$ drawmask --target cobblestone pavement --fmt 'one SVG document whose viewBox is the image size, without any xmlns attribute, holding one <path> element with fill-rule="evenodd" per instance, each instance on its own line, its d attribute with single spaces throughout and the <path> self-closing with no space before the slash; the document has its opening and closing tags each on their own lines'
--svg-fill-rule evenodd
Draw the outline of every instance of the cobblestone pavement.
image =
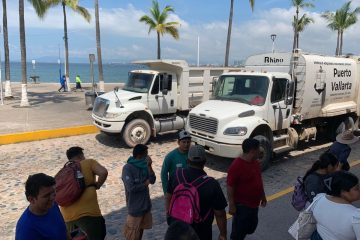
<svg viewBox="0 0 360 240">
<path fill-rule="evenodd" d="M 62 138 L 0 146 L 0 176 L 1 180 L 0 193 L 0 233 L 1 239 L 14 239 L 14 231 L 17 220 L 28 204 L 24 194 L 24 183 L 28 175 L 41 172 L 54 176 L 66 161 L 65 151 L 70 147 L 76 145 L 84 147 L 86 157 L 96 159 L 109 170 L 109 175 L 105 185 L 98 191 L 98 195 L 101 209 L 107 223 L 107 239 L 122 239 L 121 230 L 126 216 L 125 197 L 124 188 L 120 178 L 122 167 L 131 153 L 131 149 L 126 148 L 120 143 L 120 139 L 100 134 L 87 135 Z M 311 148 L 306 148 L 295 151 L 290 155 L 278 156 L 276 161 L 263 174 L 267 196 L 273 194 L 293 184 L 297 176 L 302 174 L 319 155 L 322 148 L 328 147 L 329 143 L 319 143 L 312 144 Z M 158 138 L 149 145 L 149 153 L 153 159 L 153 166 L 157 176 L 157 182 L 150 187 L 153 208 L 154 228 L 145 232 L 144 239 L 162 239 L 166 230 L 166 226 L 164 214 L 164 200 L 161 186 L 160 175 L 161 164 L 165 155 L 177 146 L 174 134 L 167 134 Z M 225 185 L 226 171 L 232 160 L 226 159 L 221 159 L 210 156 L 206 169 L 209 175 L 215 177 L 220 182 L 225 193 Z M 352 159 L 359 155 L 360 143 L 353 145 Z"/>
</svg>

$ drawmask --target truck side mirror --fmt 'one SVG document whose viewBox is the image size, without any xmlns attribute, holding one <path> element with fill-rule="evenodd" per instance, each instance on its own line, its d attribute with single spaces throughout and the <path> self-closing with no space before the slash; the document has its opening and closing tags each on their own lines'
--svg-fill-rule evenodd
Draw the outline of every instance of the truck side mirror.
<svg viewBox="0 0 360 240">
<path fill-rule="evenodd" d="M 286 106 L 291 105 L 293 104 L 294 96 L 293 98 L 294 93 L 294 89 L 295 85 L 294 81 L 290 81 L 288 80 L 286 84 L 285 94 L 285 98 L 284 103 Z"/>
<path fill-rule="evenodd" d="M 218 80 L 218 77 L 213 77 L 212 82 L 212 94 L 214 95 L 216 88 Z"/>
</svg>

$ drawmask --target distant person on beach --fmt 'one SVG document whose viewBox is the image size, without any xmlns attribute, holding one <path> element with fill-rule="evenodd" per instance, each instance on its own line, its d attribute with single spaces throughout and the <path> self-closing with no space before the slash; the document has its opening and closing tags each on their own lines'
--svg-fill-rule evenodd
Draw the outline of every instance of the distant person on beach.
<svg viewBox="0 0 360 240">
<path fill-rule="evenodd" d="M 15 240 L 42 239 L 65 240 L 70 236 L 68 235 L 64 220 L 59 209 L 58 205 L 54 202 L 55 198 L 55 180 L 54 178 L 43 173 L 38 173 L 29 176 L 25 184 L 25 195 L 30 204 L 23 213 L 17 223 L 16 227 Z"/>
<path fill-rule="evenodd" d="M 151 209 L 152 207 L 149 190 L 149 184 L 154 184 L 156 180 L 155 174 L 152 168 L 152 160 L 148 153 L 148 146 L 141 144 L 137 144 L 133 150 L 133 156 L 129 157 L 126 164 L 123 168 L 122 173 L 122 180 L 125 186 L 126 202 L 128 213 L 123 231 L 126 240 L 138 240 L 142 239 L 144 229 L 152 229 L 152 218 Z"/>
<path fill-rule="evenodd" d="M 82 91 L 82 87 L 81 84 L 82 82 L 79 75 L 76 75 L 76 80 L 75 78 L 76 84 L 76 90 L 75 91 L 79 89 Z"/>
<path fill-rule="evenodd" d="M 66 78 L 64 74 L 60 79 L 60 84 L 61 86 L 58 90 L 59 93 L 63 88 L 63 92 L 67 91 L 66 90 Z"/>
<path fill-rule="evenodd" d="M 166 194 L 168 184 L 170 177 L 170 176 L 174 175 L 177 168 L 185 168 L 187 165 L 188 152 L 191 144 L 191 136 L 188 131 L 183 130 L 179 132 L 178 137 L 178 148 L 175 149 L 170 152 L 166 155 L 162 166 L 161 173 L 161 178 L 163 190 L 164 194 Z"/>
<path fill-rule="evenodd" d="M 95 160 L 85 158 L 82 148 L 76 146 L 68 149 L 66 154 L 69 161 L 79 162 L 81 167 L 81 172 L 84 177 L 85 185 L 90 187 L 86 187 L 80 198 L 70 205 L 65 207 L 60 206 L 61 212 L 65 220 L 68 231 L 71 232 L 78 228 L 87 234 L 87 239 L 92 240 L 100 240 L 105 238 L 106 234 L 106 229 L 105 220 L 101 213 L 96 192 L 104 183 L 107 179 L 108 173 L 107 169 L 101 165 Z"/>
</svg>

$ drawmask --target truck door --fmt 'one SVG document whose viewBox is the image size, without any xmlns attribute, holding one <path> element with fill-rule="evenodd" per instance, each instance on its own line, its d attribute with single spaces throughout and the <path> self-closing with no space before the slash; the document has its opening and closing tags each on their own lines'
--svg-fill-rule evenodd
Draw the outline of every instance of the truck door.
<svg viewBox="0 0 360 240">
<path fill-rule="evenodd" d="M 172 84 L 173 78 L 172 74 L 161 73 L 156 76 L 155 80 L 150 93 L 149 100 L 149 106 L 154 115 L 173 113 L 177 112 L 176 111 L 176 92 L 172 91 Z"/>
<path fill-rule="evenodd" d="M 279 130 L 288 128 L 290 124 L 290 121 L 292 105 L 289 105 L 285 104 L 286 90 L 287 83 L 289 82 L 288 79 L 284 78 L 273 78 L 273 81 L 271 95 L 271 107 L 268 112 L 269 116 L 268 115 L 269 123 L 270 123 L 273 130 Z"/>
</svg>

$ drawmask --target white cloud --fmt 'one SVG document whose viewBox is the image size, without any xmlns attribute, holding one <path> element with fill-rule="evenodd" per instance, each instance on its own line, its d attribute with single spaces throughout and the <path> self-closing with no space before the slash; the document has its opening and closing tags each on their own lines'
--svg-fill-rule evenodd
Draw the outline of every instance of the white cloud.
<svg viewBox="0 0 360 240">
<path fill-rule="evenodd" d="M 102 37 L 103 59 L 133 60 L 156 57 L 156 36 L 155 32 L 148 33 L 148 28 L 144 23 L 138 22 L 141 16 L 148 13 L 135 8 L 131 3 L 124 8 L 100 9 L 100 20 Z M 230 57 L 230 61 L 243 59 L 250 55 L 267 51 L 271 51 L 272 42 L 269 36 L 273 33 L 277 34 L 275 45 L 277 51 L 290 51 L 293 39 L 293 32 L 291 23 L 296 9 L 273 8 L 265 11 L 257 11 L 255 16 L 251 20 L 239 22 L 233 21 Z M 179 29 L 181 40 L 177 41 L 169 36 L 164 36 L 161 42 L 163 58 L 182 58 L 194 63 L 196 62 L 197 48 L 197 37 L 200 36 L 200 63 L 223 63 L 224 59 L 228 20 L 191 24 L 176 14 L 170 14 L 169 21 L 177 21 L 181 23 Z M 325 21 L 321 17 L 321 13 L 306 11 L 315 20 L 314 24 L 309 25 L 305 31 L 300 35 L 300 48 L 305 51 L 326 54 L 333 54 L 336 43 L 336 33 L 329 30 Z M 86 56 L 90 51 L 95 52 L 95 37 L 94 22 L 88 23 L 80 16 L 68 10 L 68 28 L 71 35 L 71 54 L 78 56 Z M 27 32 L 31 35 L 31 31 L 40 30 L 44 32 L 58 30 L 61 36 L 63 29 L 63 16 L 60 8 L 52 9 L 42 21 L 38 19 L 33 9 L 27 5 L 26 14 L 26 22 Z M 359 53 L 357 43 L 359 42 L 360 22 L 346 31 L 344 35 L 344 52 Z M 18 13 L 16 8 L 8 8 L 9 22 L 9 27 L 18 28 Z M 42 54 L 57 52 L 57 48 L 50 51 L 49 46 L 54 47 L 54 43 L 43 46 Z M 82 38 L 84 43 L 76 43 L 74 38 Z M 354 0 L 354 6 L 360 6 L 360 0 Z M 29 41 L 28 48 L 36 43 Z M 88 10 L 93 14 L 93 9 Z"/>
</svg>

